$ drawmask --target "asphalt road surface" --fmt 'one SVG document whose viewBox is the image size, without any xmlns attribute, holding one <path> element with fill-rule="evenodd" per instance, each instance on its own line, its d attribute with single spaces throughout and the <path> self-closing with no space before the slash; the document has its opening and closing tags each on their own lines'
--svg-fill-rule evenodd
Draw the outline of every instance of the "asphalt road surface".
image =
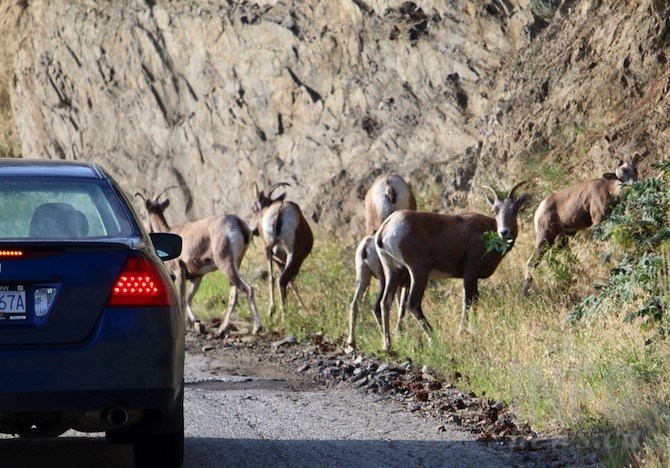
<svg viewBox="0 0 670 468">
<path fill-rule="evenodd" d="M 188 353 L 187 358 L 185 403 L 186 424 L 185 467 L 292 467 L 431 467 L 468 466 L 487 467 L 516 465 L 514 454 L 476 441 L 470 434 L 454 430 L 438 431 L 435 423 L 379 397 L 363 394 L 350 388 L 324 389 L 313 383 L 302 381 L 293 369 L 281 369 L 257 362 L 250 356 L 223 356 Z M 56 439 L 26 440 L 0 435 L 0 466 L 4 468 L 49 467 L 123 468 L 133 466 L 131 446 L 127 445 L 111 445 L 99 434 L 82 434 L 71 431 Z"/>
</svg>

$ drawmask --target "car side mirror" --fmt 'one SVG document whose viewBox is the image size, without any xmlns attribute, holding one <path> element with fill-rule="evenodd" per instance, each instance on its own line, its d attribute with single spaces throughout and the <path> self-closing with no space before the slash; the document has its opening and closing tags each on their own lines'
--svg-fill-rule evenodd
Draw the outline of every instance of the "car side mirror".
<svg viewBox="0 0 670 468">
<path fill-rule="evenodd" d="M 174 259 L 180 256 L 182 248 L 182 239 L 180 235 L 169 233 L 150 233 L 149 235 L 159 258 L 164 261 Z"/>
</svg>

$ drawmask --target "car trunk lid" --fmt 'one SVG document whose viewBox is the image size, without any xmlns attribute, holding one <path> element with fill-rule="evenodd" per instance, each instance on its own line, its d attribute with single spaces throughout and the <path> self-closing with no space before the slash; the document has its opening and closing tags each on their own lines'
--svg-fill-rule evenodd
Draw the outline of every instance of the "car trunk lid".
<svg viewBox="0 0 670 468">
<path fill-rule="evenodd" d="M 115 281 L 121 271 L 130 251 L 130 244 L 121 242 L 89 243 L 71 243 L 23 245 L 19 247 L 0 246 L 0 345 L 72 344 L 84 341 L 90 336 L 102 314 Z"/>
</svg>

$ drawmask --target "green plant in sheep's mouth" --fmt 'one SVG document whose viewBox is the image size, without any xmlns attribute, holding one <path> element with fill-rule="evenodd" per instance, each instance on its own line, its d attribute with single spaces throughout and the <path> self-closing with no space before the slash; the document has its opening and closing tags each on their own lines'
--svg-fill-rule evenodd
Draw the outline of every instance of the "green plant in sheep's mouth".
<svg viewBox="0 0 670 468">
<path fill-rule="evenodd" d="M 511 249 L 515 239 L 509 238 L 502 239 L 496 231 L 490 230 L 492 231 L 486 231 L 482 236 L 483 241 L 485 242 L 486 248 L 487 253 L 493 252 L 497 252 L 504 255 Z"/>
</svg>

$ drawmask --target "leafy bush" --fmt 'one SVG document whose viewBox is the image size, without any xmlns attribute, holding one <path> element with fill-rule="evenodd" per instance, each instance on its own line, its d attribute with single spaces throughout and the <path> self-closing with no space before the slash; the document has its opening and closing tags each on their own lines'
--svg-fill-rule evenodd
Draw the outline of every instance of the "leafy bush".
<svg viewBox="0 0 670 468">
<path fill-rule="evenodd" d="M 670 302 L 669 262 L 670 234 L 669 222 L 670 210 L 670 162 L 662 162 L 651 166 L 660 172 L 659 176 L 636 182 L 623 188 L 620 202 L 613 209 L 611 215 L 593 232 L 596 238 L 607 239 L 624 249 L 626 253 L 618 266 L 612 269 L 608 283 L 596 286 L 597 293 L 586 298 L 571 311 L 570 318 L 575 319 L 608 311 L 625 311 L 624 320 L 629 322 L 639 318 L 645 326 L 656 331 L 659 337 L 665 338 L 670 332 L 670 317 L 668 313 Z"/>
</svg>

